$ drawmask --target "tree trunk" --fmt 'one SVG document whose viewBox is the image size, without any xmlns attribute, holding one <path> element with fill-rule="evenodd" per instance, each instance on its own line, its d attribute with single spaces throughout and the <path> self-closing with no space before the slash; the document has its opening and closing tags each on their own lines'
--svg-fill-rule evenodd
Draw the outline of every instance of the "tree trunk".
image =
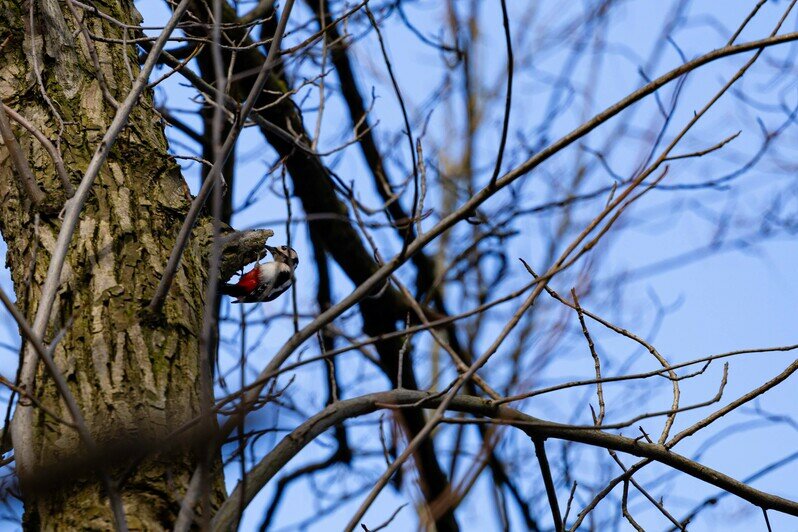
<svg viewBox="0 0 798 532">
<path fill-rule="evenodd" d="M 96 474 L 96 465 L 104 460 L 112 476 L 119 481 L 130 529 L 157 530 L 171 527 L 197 459 L 188 445 L 135 460 L 171 432 L 200 413 L 199 334 L 202 322 L 203 288 L 207 273 L 200 239 L 194 239 L 187 249 L 165 305 L 158 317 L 144 319 L 142 312 L 152 295 L 191 200 L 178 166 L 167 154 L 167 143 L 149 91 L 142 96 L 94 184 L 67 256 L 45 341 L 50 342 L 63 332 L 53 355 L 83 413 L 103 456 L 85 456 L 76 432 L 46 412 L 68 421 L 70 417 L 50 377 L 36 358 L 26 361 L 37 365 L 30 400 L 21 399 L 15 411 L 12 432 L 17 471 L 21 479 L 27 529 L 110 529 L 114 524 L 107 497 Z M 58 145 L 72 182 L 77 185 L 116 109 L 105 96 L 94 62 L 68 6 L 55 0 L 34 1 L 34 24 L 31 28 L 28 1 L 0 0 L 0 98 Z M 19 308 L 32 323 L 41 295 L 41 289 L 61 224 L 57 214 L 66 197 L 51 158 L 39 142 L 12 120 L 12 128 L 46 198 L 44 208 L 33 208 L 5 147 L 0 147 L 0 229 L 8 247 L 7 264 L 11 270 Z M 139 70 L 135 47 L 93 41 L 108 91 L 118 101 L 123 100 Z M 133 38 L 120 27 L 100 17 L 82 16 L 92 35 L 115 39 Z M 104 2 L 102 11 L 127 24 L 139 25 L 141 18 L 130 0 Z M 220 472 L 214 481 L 214 502 L 222 497 Z"/>
</svg>

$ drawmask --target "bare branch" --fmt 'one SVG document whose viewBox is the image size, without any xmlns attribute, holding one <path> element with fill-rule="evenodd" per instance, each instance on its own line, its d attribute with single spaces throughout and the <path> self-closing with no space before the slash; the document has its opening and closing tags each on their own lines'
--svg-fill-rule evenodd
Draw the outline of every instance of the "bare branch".
<svg viewBox="0 0 798 532">
<path fill-rule="evenodd" d="M 583 443 L 643 457 L 675 468 L 696 478 L 722 488 L 758 506 L 798 516 L 798 502 L 792 501 L 760 491 L 710 468 L 686 458 L 658 444 L 650 444 L 596 430 L 575 430 L 568 426 L 537 419 L 506 407 L 493 407 L 487 400 L 461 395 L 449 402 L 452 409 L 482 416 L 487 416 L 512 424 L 518 423 L 518 428 L 533 438 L 554 438 Z M 376 411 L 380 405 L 393 404 L 411 404 L 425 401 L 428 409 L 440 404 L 443 400 L 427 392 L 407 390 L 394 390 L 341 401 L 332 405 L 310 418 L 282 440 L 273 450 L 250 471 L 246 484 L 246 491 L 243 496 L 250 501 L 280 468 L 308 444 L 331 427 L 348 419 Z M 242 496 L 238 486 L 215 515 L 212 525 L 214 530 L 228 530 L 235 519 L 238 497 Z M 798 360 L 794 365 L 798 368 Z"/>
<path fill-rule="evenodd" d="M 9 153 L 19 176 L 19 180 L 34 206 L 40 204 L 45 198 L 45 194 L 39 188 L 35 178 L 28 164 L 27 158 L 23 154 L 20 146 L 11 128 L 5 109 L 5 104 L 0 107 L 0 134 Z"/>
</svg>

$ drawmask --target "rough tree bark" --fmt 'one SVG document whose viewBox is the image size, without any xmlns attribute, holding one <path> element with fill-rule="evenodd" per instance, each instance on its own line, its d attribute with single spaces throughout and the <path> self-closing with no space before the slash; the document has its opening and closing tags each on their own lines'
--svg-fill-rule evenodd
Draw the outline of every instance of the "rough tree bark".
<svg viewBox="0 0 798 532">
<path fill-rule="evenodd" d="M 53 354 L 114 477 L 126 472 L 120 487 L 130 528 L 152 530 L 170 528 L 179 510 L 179 501 L 197 461 L 189 445 L 134 460 L 145 449 L 200 413 L 199 333 L 201 327 L 206 266 L 207 222 L 186 251 L 162 313 L 154 317 L 141 313 L 153 293 L 192 197 L 176 163 L 167 154 L 167 142 L 149 92 L 144 92 L 95 183 L 68 252 L 45 341 L 50 343 L 62 329 L 63 334 Z M 36 1 L 33 7 L 33 27 L 29 2 L 0 0 L 0 98 L 58 145 L 73 184 L 78 183 L 116 109 L 104 95 L 94 63 L 68 6 L 55 0 Z M 114 523 L 106 496 L 93 469 L 104 457 L 82 456 L 78 434 L 24 399 L 17 406 L 12 427 L 16 463 L 24 496 L 27 529 L 110 529 Z M 12 121 L 13 128 L 46 199 L 44 207 L 34 208 L 25 193 L 5 145 L 0 147 L 0 229 L 8 247 L 7 264 L 11 271 L 19 307 L 32 323 L 59 228 L 58 212 L 66 197 L 52 160 L 41 144 Z M 139 71 L 135 48 L 94 42 L 109 93 L 121 102 Z M 51 379 L 39 363 L 31 396 L 64 420 L 70 417 Z M 272 234 L 262 230 L 237 241 L 222 274 L 228 276 Z M 102 10 L 124 23 L 138 25 L 142 19 L 130 0 L 105 2 Z M 122 29 L 102 18 L 87 16 L 82 19 L 93 35 L 122 40 Z M 215 480 L 214 504 L 223 497 L 220 472 Z"/>
</svg>

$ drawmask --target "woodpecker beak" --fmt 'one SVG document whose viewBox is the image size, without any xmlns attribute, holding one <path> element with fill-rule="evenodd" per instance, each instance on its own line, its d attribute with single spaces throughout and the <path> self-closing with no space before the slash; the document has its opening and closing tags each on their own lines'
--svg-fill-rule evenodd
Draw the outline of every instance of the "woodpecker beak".
<svg viewBox="0 0 798 532">
<path fill-rule="evenodd" d="M 271 256 L 276 256 L 277 253 L 279 253 L 279 250 L 276 248 L 268 245 L 264 245 L 265 249 L 271 253 L 273 255 Z"/>
</svg>

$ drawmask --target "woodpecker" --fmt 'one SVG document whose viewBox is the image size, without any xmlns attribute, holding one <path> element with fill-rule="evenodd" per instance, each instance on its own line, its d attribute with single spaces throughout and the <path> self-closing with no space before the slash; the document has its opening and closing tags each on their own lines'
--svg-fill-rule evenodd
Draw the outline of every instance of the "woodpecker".
<svg viewBox="0 0 798 532">
<path fill-rule="evenodd" d="M 291 287 L 295 279 L 293 273 L 299 262 L 298 256 L 295 250 L 287 246 L 274 247 L 264 246 L 272 254 L 274 261 L 263 264 L 258 264 L 250 271 L 242 275 L 236 284 L 221 284 L 221 293 L 238 298 L 232 303 L 254 303 L 274 300 Z"/>
</svg>

